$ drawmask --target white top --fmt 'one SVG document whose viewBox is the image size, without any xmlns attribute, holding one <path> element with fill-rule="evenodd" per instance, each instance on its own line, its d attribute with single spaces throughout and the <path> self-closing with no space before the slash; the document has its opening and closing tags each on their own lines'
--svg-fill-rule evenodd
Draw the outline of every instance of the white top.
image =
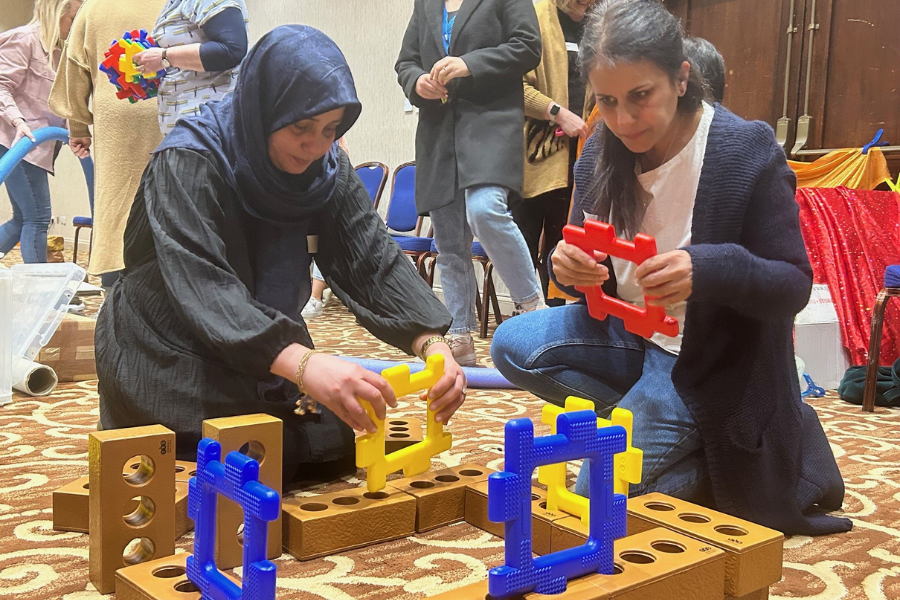
<svg viewBox="0 0 900 600">
<path fill-rule="evenodd" d="M 691 140 L 677 155 L 656 169 L 642 174 L 639 163 L 635 167 L 639 186 L 637 196 L 644 203 L 645 211 L 639 231 L 655 238 L 658 253 L 662 254 L 690 245 L 693 210 L 707 146 L 708 134 L 714 115 L 714 107 L 704 102 L 701 120 Z M 618 298 L 643 308 L 644 302 L 642 288 L 637 284 L 635 276 L 637 264 L 612 256 L 611 261 L 615 272 Z M 664 350 L 676 355 L 680 352 L 685 319 L 686 301 L 667 308 L 666 313 L 679 322 L 679 334 L 675 339 L 656 332 L 649 340 Z M 585 217 L 597 220 L 596 216 L 585 213 Z"/>
<path fill-rule="evenodd" d="M 164 135 L 170 132 L 179 118 L 199 114 L 200 107 L 208 102 L 221 100 L 234 87 L 240 67 L 224 71 L 204 72 L 185 70 L 173 67 L 167 70 L 161 82 L 158 94 L 159 120 L 160 129 Z M 167 0 L 160 14 L 152 35 L 160 47 L 166 48 L 209 41 L 200 29 L 207 21 L 227 8 L 239 8 L 247 23 L 248 15 L 244 0 Z"/>
</svg>

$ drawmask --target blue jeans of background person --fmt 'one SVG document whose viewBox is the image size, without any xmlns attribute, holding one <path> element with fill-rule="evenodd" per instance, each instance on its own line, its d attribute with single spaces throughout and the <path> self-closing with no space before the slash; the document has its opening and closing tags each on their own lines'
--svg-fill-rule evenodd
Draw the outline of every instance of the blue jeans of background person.
<svg viewBox="0 0 900 600">
<path fill-rule="evenodd" d="M 438 251 L 437 264 L 439 269 L 445 304 L 453 319 L 449 334 L 461 334 L 473 331 L 477 324 L 475 310 L 476 282 L 471 250 L 474 234 L 481 243 L 496 272 L 509 289 L 512 300 L 516 303 L 528 303 L 542 297 L 541 287 L 533 266 L 527 246 L 508 209 L 507 201 L 509 190 L 499 186 L 477 186 L 465 190 L 465 201 L 457 201 L 430 214 L 434 231 L 435 244 Z"/>
<path fill-rule="evenodd" d="M 22 161 L 14 168 L 5 181 L 7 192 L 11 200 L 13 212 L 12 219 L 0 226 L 0 253 L 6 254 L 20 242 L 22 258 L 25 263 L 47 263 L 47 234 L 51 219 L 51 203 L 48 176 L 47 171 L 29 163 Z M 8 152 L 8 148 L 0 145 L 0 158 Z"/>
<path fill-rule="evenodd" d="M 676 391 L 671 379 L 671 372 L 677 358 L 649 341 L 626 331 L 621 320 L 611 315 L 601 322 L 591 318 L 584 304 L 576 304 L 523 314 L 504 322 L 494 333 L 491 352 L 495 365 L 511 382 L 561 407 L 569 395 L 593 400 L 600 416 L 607 416 L 615 406 L 627 409 L 634 415 L 633 446 L 644 452 L 642 482 L 631 486 L 630 495 L 659 492 L 689 501 L 709 501 L 709 480 L 700 433 L 687 407 Z M 588 469 L 583 467 L 576 484 L 576 493 L 588 495 Z"/>
</svg>

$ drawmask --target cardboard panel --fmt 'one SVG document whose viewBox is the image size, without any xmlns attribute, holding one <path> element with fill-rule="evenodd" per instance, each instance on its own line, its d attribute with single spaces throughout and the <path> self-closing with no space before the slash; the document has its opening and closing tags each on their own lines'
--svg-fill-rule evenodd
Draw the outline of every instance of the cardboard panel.
<svg viewBox="0 0 900 600">
<path fill-rule="evenodd" d="M 161 425 L 95 432 L 89 433 L 89 579 L 102 595 L 115 590 L 115 571 L 126 566 L 174 554 L 175 536 L 175 471 L 175 433 L 162 426 Z M 140 468 L 128 474 L 123 474 L 124 467 L 136 456 L 140 456 Z"/>
<path fill-rule="evenodd" d="M 379 492 L 369 493 L 365 487 L 313 497 L 294 497 L 283 500 L 282 507 L 283 535 L 285 550 L 297 558 L 303 560 L 332 554 L 353 548 L 362 547 L 412 535 L 415 531 L 416 509 L 416 499 L 406 493 L 389 488 Z"/>
<path fill-rule="evenodd" d="M 628 532 L 644 530 L 651 527 L 662 526 L 706 542 L 724 550 L 726 554 L 726 594 L 739 597 L 767 588 L 780 580 L 782 576 L 784 536 L 780 532 L 697 505 L 664 495 L 654 493 L 631 499 L 628 505 Z"/>
<path fill-rule="evenodd" d="M 390 488 L 402 491 L 415 497 L 417 502 L 416 532 L 421 532 L 465 520 L 466 485 L 486 480 L 493 471 L 483 466 L 468 464 L 435 472 L 429 472 L 412 478 L 396 480 L 389 483 Z"/>
<path fill-rule="evenodd" d="M 207 420 L 203 422 L 202 433 L 203 437 L 217 440 L 222 445 L 222 461 L 229 452 L 242 450 L 260 462 L 260 482 L 278 492 L 282 493 L 283 425 L 281 420 L 264 414 L 255 414 Z M 239 532 L 243 524 L 243 512 L 237 504 L 220 495 L 218 502 L 216 538 L 216 564 L 221 569 L 229 569 L 241 565 L 243 549 Z M 280 518 L 269 524 L 267 557 L 272 560 L 282 554 L 282 525 Z"/>
</svg>

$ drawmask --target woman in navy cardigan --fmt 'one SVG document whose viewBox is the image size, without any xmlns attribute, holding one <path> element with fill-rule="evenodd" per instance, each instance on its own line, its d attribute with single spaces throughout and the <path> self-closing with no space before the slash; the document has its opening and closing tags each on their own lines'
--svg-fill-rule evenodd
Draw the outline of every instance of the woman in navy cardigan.
<svg viewBox="0 0 900 600">
<path fill-rule="evenodd" d="M 558 405 L 571 395 L 592 399 L 602 415 L 618 406 L 634 412 L 633 445 L 644 450 L 643 483 L 632 487 L 631 495 L 660 492 L 703 504 L 788 533 L 821 534 L 848 530 L 851 522 L 823 514 L 841 507 L 844 492 L 842 478 L 814 410 L 802 403 L 793 357 L 792 319 L 807 303 L 813 280 L 800 232 L 793 174 L 768 125 L 742 120 L 721 107 L 705 104 L 703 83 L 684 56 L 680 23 L 657 0 L 609 0 L 598 6 L 586 28 L 579 57 L 593 88 L 604 123 L 589 140 L 575 169 L 576 195 L 570 221 L 581 226 L 586 217 L 612 223 L 620 237 L 633 238 L 638 231 L 656 237 L 659 254 L 639 266 L 598 252 L 592 256 L 561 241 L 551 257 L 551 278 L 570 293 L 579 295 L 572 287 L 602 285 L 605 292 L 642 306 L 645 295 L 679 322 L 680 336 L 642 338 L 627 331 L 619 318 L 592 319 L 583 303 L 525 314 L 505 322 L 495 333 L 491 357 L 509 380 Z M 586 469 L 576 483 L 576 492 L 587 494 Z"/>
</svg>

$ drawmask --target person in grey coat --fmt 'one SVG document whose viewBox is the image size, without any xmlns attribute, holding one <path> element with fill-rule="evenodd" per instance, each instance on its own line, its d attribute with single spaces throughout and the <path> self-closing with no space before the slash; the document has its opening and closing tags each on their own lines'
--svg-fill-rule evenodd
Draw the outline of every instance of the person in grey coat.
<svg viewBox="0 0 900 600">
<path fill-rule="evenodd" d="M 431 215 L 445 302 L 453 318 L 448 337 L 458 363 L 474 365 L 476 358 L 471 332 L 475 327 L 475 276 L 471 258 L 473 235 L 477 236 L 516 304 L 516 314 L 545 307 L 541 288 L 523 238 L 507 209 L 509 193 L 520 193 L 523 182 L 522 137 L 524 114 L 523 75 L 538 66 L 541 58 L 540 29 L 531 0 L 416 0 L 395 68 L 399 82 L 411 104 L 420 108 L 416 142 L 416 201 L 418 213 Z"/>
</svg>

